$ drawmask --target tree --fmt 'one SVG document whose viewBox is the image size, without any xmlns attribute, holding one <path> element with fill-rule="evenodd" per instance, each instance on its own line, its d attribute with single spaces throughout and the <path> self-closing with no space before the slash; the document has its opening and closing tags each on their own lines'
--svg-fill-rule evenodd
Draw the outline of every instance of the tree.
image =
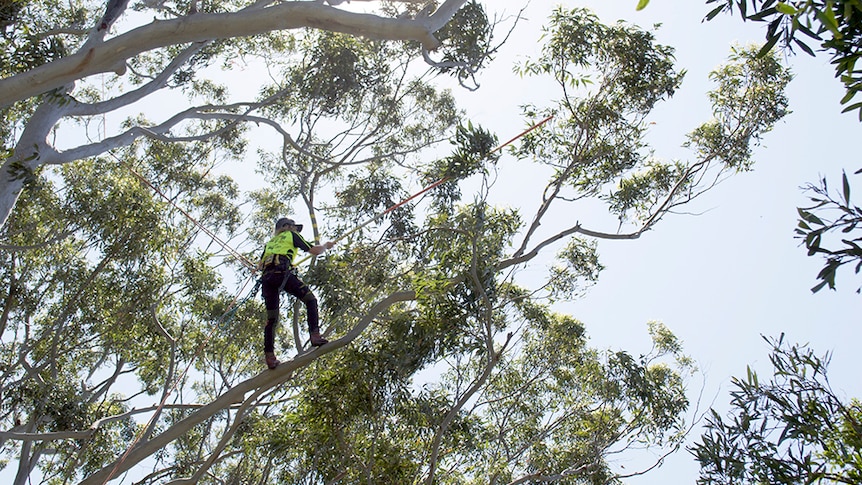
<svg viewBox="0 0 862 485">
<path fill-rule="evenodd" d="M 558 9 L 549 21 L 543 54 L 519 67 L 524 74 L 556 81 L 560 94 L 546 105 L 525 106 L 525 125 L 554 116 L 506 152 L 548 176 L 537 212 L 525 218 L 519 208 L 490 204 L 498 171 L 495 135 L 468 122 L 452 127 L 458 117 L 448 97 L 398 67 L 412 47 L 323 32 L 304 35 L 272 66 L 279 84 L 265 87 L 260 97 L 269 101 L 272 92 L 291 92 L 245 119 L 283 128 L 281 148 L 264 154 L 261 170 L 288 191 L 261 190 L 247 196 L 251 207 L 243 212 L 227 178 L 211 192 L 194 190 L 214 167 L 195 168 L 213 150 L 233 158 L 242 147 L 234 129 L 214 142 L 191 130 L 185 143 L 140 138 L 120 154 L 168 197 L 192 209 L 193 218 L 231 241 L 257 247 L 265 236 L 261 223 L 298 205 L 337 234 L 432 181 L 445 181 L 427 197 L 380 217 L 341 240 L 337 250 L 303 267 L 307 281 L 315 282 L 330 343 L 314 351 L 306 348 L 300 331 L 281 332 L 279 352 L 296 354 L 272 372 L 255 363 L 262 316 L 261 303 L 221 289 L 218 280 L 251 280 L 240 259 L 229 256 L 192 222 L 141 188 L 130 171 L 89 160 L 36 173 L 0 235 L 11 251 L 2 253 L 3 350 L 2 411 L 4 453 L 17 461 L 16 482 L 61 480 L 100 484 L 146 466 L 139 483 L 329 483 L 611 483 L 649 470 L 614 470 L 612 458 L 644 447 L 662 456 L 679 448 L 687 431 L 685 384 L 692 367 L 673 334 L 657 321 L 647 325 L 653 348 L 643 353 L 589 348 L 584 323 L 554 311 L 551 303 L 579 296 L 600 276 L 599 239 L 635 239 L 727 174 L 750 168 L 752 146 L 787 112 L 783 90 L 790 76 L 773 57 L 740 48 L 712 75 L 717 87 L 710 95 L 716 116 L 688 135 L 693 161 L 659 162 L 644 140 L 647 115 L 681 86 L 670 48 L 656 44 L 652 34 L 626 24 L 604 25 L 587 11 Z M 409 152 L 443 138 L 451 138 L 452 154 L 422 159 Z M 537 282 L 522 272 L 553 249 L 558 251 L 553 268 Z M 608 209 L 590 220 L 552 221 L 552 212 L 581 213 L 584 206 Z M 320 72 L 352 87 L 332 90 L 310 82 Z M 31 229 L 63 227 L 51 239 Z M 5 396 L 26 389 L 13 406 Z M 371 96 L 388 109 L 368 109 Z M 229 125 L 229 108 L 217 118 Z"/>
<path fill-rule="evenodd" d="M 205 77 L 207 67 L 235 59 L 249 60 L 288 52 L 293 41 L 289 30 L 307 27 L 383 39 L 394 39 L 416 43 L 413 56 L 422 56 L 439 70 L 466 82 L 493 52 L 491 26 L 480 5 L 469 0 L 447 0 L 434 8 L 419 10 L 414 2 L 391 2 L 377 14 L 356 13 L 331 7 L 322 2 L 256 2 L 248 5 L 231 2 L 145 2 L 136 6 L 147 13 L 143 17 L 129 15 L 126 0 L 109 0 L 105 6 L 100 2 L 81 0 L 57 8 L 50 0 L 11 2 L 2 19 L 6 34 L 1 41 L 4 53 L 0 89 L 0 108 L 3 114 L 3 156 L 0 171 L 0 224 L 5 223 L 22 189 L 42 167 L 96 157 L 145 137 L 163 141 L 188 141 L 177 131 L 196 123 L 202 126 L 195 139 L 212 139 L 239 128 L 259 110 L 289 94 L 281 91 L 261 100 L 230 101 L 230 91 Z M 95 123 L 107 113 L 145 104 L 164 89 L 183 90 L 201 104 L 190 105 L 155 122 L 134 122 L 116 134 L 64 148 L 50 144 L 50 133 L 70 123 Z M 120 20 L 129 17 L 130 22 L 145 17 L 143 25 L 126 27 Z M 124 31 L 109 38 L 109 32 L 122 27 Z"/>
<path fill-rule="evenodd" d="M 816 53 L 807 43 L 813 40 L 819 42 L 819 48 L 831 56 L 836 75 L 844 84 L 846 92 L 840 103 L 846 105 L 844 112 L 858 110 L 862 122 L 862 102 L 852 102 L 862 88 L 862 71 L 856 68 L 856 62 L 862 52 L 862 5 L 855 1 L 829 1 L 723 0 L 707 0 L 705 4 L 719 4 L 705 16 L 710 21 L 723 12 L 732 14 L 736 11 L 744 21 L 767 22 L 766 41 L 759 54 L 764 55 L 780 43 L 784 50 L 792 53 L 797 47 L 812 56 Z M 809 184 L 806 191 L 813 193 L 814 206 L 796 208 L 801 217 L 796 231 L 805 242 L 809 255 L 824 254 L 827 262 L 817 276 L 820 282 L 811 289 L 815 293 L 827 285 L 834 290 L 837 268 L 857 260 L 856 273 L 862 268 L 862 253 L 857 244 L 860 238 L 848 236 L 840 241 L 843 246 L 822 247 L 821 243 L 823 236 L 840 228 L 845 235 L 855 231 L 859 210 L 849 204 L 849 185 L 845 174 L 843 180 L 843 199 L 836 199 L 829 195 L 825 179 L 817 186 Z M 825 222 L 833 208 L 841 214 L 834 222 Z M 638 9 L 646 8 L 650 0 L 639 0 Z"/>
<path fill-rule="evenodd" d="M 844 83 L 846 94 L 840 103 L 847 105 L 844 112 L 857 110 L 862 121 L 862 102 L 852 102 L 862 88 L 862 71 L 856 68 L 856 62 L 862 52 L 859 46 L 862 39 L 862 6 L 855 1 L 811 0 L 784 1 L 768 0 L 707 0 L 706 4 L 719 4 L 705 16 L 708 21 L 723 12 L 733 13 L 735 9 L 743 20 L 767 23 L 766 41 L 763 47 L 764 53 L 780 42 L 784 49 L 791 52 L 797 47 L 813 57 L 815 51 L 807 43 L 813 41 L 819 43 L 819 48 L 829 54 L 835 67 L 835 75 Z"/>
<path fill-rule="evenodd" d="M 786 344 L 783 335 L 777 339 L 764 338 L 772 348 L 770 358 L 773 368 L 773 377 L 767 382 L 761 382 L 756 372 L 748 367 L 745 379 L 734 378 L 731 404 L 732 408 L 725 419 L 713 409 L 707 419 L 706 430 L 701 439 L 691 450 L 701 465 L 701 475 L 698 483 L 721 484 L 771 483 L 776 484 L 817 483 L 859 483 L 862 478 L 862 403 L 855 399 L 845 402 L 833 391 L 827 376 L 830 355 L 819 357 L 809 347 Z"/>
<path fill-rule="evenodd" d="M 851 184 L 845 172 L 842 178 L 841 191 L 834 195 L 830 192 L 826 179 L 822 178 L 818 186 L 810 185 L 805 189 L 812 194 L 809 198 L 814 205 L 798 209 L 800 218 L 796 232 L 804 243 L 810 255 L 822 254 L 827 261 L 817 277 L 821 281 L 811 291 L 816 292 L 826 286 L 834 290 L 836 286 L 835 280 L 838 269 L 845 264 L 856 262 L 854 273 L 858 274 L 862 268 L 862 249 L 859 244 L 862 238 L 848 235 L 856 230 L 862 219 L 862 210 L 851 203 Z M 840 232 L 841 236 L 840 245 L 829 237 Z M 862 171 L 856 171 L 857 176 Z M 857 288 L 858 294 L 862 288 Z"/>
</svg>

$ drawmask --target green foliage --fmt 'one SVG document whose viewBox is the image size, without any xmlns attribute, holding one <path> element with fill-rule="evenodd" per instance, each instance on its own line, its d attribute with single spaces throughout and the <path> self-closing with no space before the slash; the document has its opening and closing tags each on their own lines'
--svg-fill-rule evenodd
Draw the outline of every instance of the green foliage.
<svg viewBox="0 0 862 485">
<path fill-rule="evenodd" d="M 687 167 L 679 162 L 669 164 L 654 160 L 648 160 L 641 171 L 635 172 L 620 180 L 617 188 L 608 198 L 611 212 L 621 215 L 620 219 L 625 220 L 631 212 L 637 220 L 647 221 L 673 190 L 679 188 L 686 188 L 685 175 Z"/>
<path fill-rule="evenodd" d="M 432 171 L 437 173 L 430 178 L 432 179 L 448 178 L 454 181 L 484 171 L 484 164 L 488 162 L 495 162 L 499 157 L 499 153 L 492 153 L 497 143 L 497 137 L 479 126 L 475 127 L 468 121 L 467 125 L 460 124 L 457 126 L 454 139 L 449 142 L 456 147 L 452 155 L 444 159 L 439 163 L 446 164 L 438 169 L 432 168 Z"/>
<path fill-rule="evenodd" d="M 0 28 L 4 34 L 0 38 L 0 74 L 4 77 L 23 72 L 69 54 L 69 46 L 74 46 L 85 33 L 85 23 L 100 5 L 98 2 L 77 1 L 67 2 L 60 2 L 52 0 L 6 0 L 0 7 Z M 67 28 L 59 31 L 55 23 L 57 18 L 62 18 Z M 56 32 L 49 35 L 44 32 Z"/>
<path fill-rule="evenodd" d="M 656 45 L 652 34 L 624 24 L 605 26 L 590 12 L 582 9 L 566 10 L 559 8 L 553 14 L 545 35 L 548 39 L 538 60 L 526 62 L 519 67 L 523 75 L 552 75 L 564 90 L 564 97 L 557 106 L 546 112 L 529 106 L 525 114 L 555 114 L 554 120 L 547 125 L 548 129 L 538 130 L 526 135 L 516 154 L 521 158 L 534 157 L 557 169 L 559 185 L 573 187 L 581 196 L 594 195 L 607 183 L 641 163 L 643 128 L 640 121 L 660 100 L 672 97 L 684 75 L 673 70 L 672 48 Z"/>
<path fill-rule="evenodd" d="M 707 15 L 705 19 L 710 20 L 723 12 L 733 14 L 735 9 L 743 20 L 767 23 L 764 47 L 760 51 L 760 55 L 764 55 L 778 44 L 791 53 L 796 47 L 813 56 L 817 47 L 830 55 L 836 76 L 844 83 L 846 94 L 840 102 L 845 105 L 844 112 L 858 110 L 862 121 L 862 103 L 852 101 L 862 88 L 862 71 L 855 65 L 862 51 L 859 46 L 862 35 L 862 6 L 857 0 L 810 0 L 783 2 L 772 0 L 707 0 L 706 5 L 717 4 Z M 808 45 L 812 41 L 816 43 L 815 49 Z"/>
<path fill-rule="evenodd" d="M 798 238 L 803 240 L 809 256 L 824 255 L 826 262 L 816 278 L 820 281 L 811 291 L 816 292 L 827 286 L 834 290 L 836 286 L 835 281 L 838 269 L 847 264 L 855 263 L 854 272 L 858 275 L 862 269 L 862 237 L 852 237 L 862 219 L 862 209 L 851 203 L 851 184 L 845 172 L 842 177 L 841 189 L 835 193 L 830 192 L 826 179 L 822 178 L 818 186 L 810 185 L 805 189 L 811 194 L 809 198 L 813 205 L 808 207 L 798 208 L 799 220 L 795 231 Z M 862 286 L 856 292 L 862 292 Z M 836 237 L 840 242 L 833 241 Z M 856 175 L 862 172 L 857 170 Z"/>
<path fill-rule="evenodd" d="M 591 285 L 596 283 L 600 272 L 605 268 L 599 261 L 596 241 L 582 238 L 573 238 L 557 255 L 557 259 L 563 264 L 552 267 L 549 279 L 549 289 L 555 297 L 563 300 L 578 298 L 585 293 L 584 285 Z"/>
<path fill-rule="evenodd" d="M 284 83 L 263 88 L 264 97 L 279 92 L 292 93 L 264 109 L 268 114 L 289 123 L 301 121 L 293 150 L 266 156 L 262 171 L 272 185 L 281 187 L 266 211 L 274 218 L 277 204 L 287 208 L 296 196 L 302 197 L 309 215 L 314 214 L 314 208 L 308 206 L 313 193 L 330 184 L 334 184 L 338 207 L 332 212 L 340 221 L 332 232 L 343 233 L 403 200 L 406 194 L 392 168 L 404 164 L 418 150 L 438 141 L 456 124 L 457 114 L 451 93 L 437 91 L 424 76 L 415 77 L 410 71 L 411 49 L 389 43 L 359 40 L 346 35 L 308 31 L 298 45 L 298 55 L 283 58 Z M 414 230 L 408 205 L 390 212 L 367 232 L 377 230 L 381 224 L 389 223 L 383 230 L 389 237 L 402 237 Z M 321 83 L 320 79 L 333 79 L 333 84 Z"/>
<path fill-rule="evenodd" d="M 488 442 L 481 450 L 481 459 L 471 460 L 469 470 L 505 482 L 525 476 L 539 482 L 563 479 L 562 483 L 621 483 L 607 465 L 597 458 L 621 441 L 639 440 L 656 444 L 665 438 L 677 444 L 683 435 L 678 413 L 689 405 L 684 395 L 680 370 L 660 362 L 671 353 L 664 350 L 635 359 L 626 352 L 602 353 L 588 347 L 584 324 L 570 317 L 551 313 L 546 309 L 531 308 L 529 329 L 524 335 L 524 351 L 517 357 L 502 364 L 481 400 Z M 512 428 L 512 433 L 496 433 L 501 428 Z"/>
<path fill-rule="evenodd" d="M 730 413 L 724 418 L 713 410 L 707 418 L 706 431 L 691 450 L 701 465 L 701 475 L 698 483 L 712 484 L 765 483 L 785 484 L 806 483 L 858 483 L 862 474 L 862 427 L 859 401 L 844 403 L 833 391 L 827 378 L 829 355 L 819 357 L 809 347 L 785 344 L 783 335 L 777 339 L 766 339 L 772 348 L 770 359 L 773 369 L 773 378 L 764 383 L 750 367 L 745 378 L 734 378 Z"/>
<path fill-rule="evenodd" d="M 710 74 L 717 86 L 709 95 L 714 107 L 715 121 L 704 125 L 690 134 L 688 144 L 702 154 L 717 154 L 725 166 L 737 170 L 747 170 L 751 166 L 751 142 L 757 142 L 761 134 L 769 131 L 775 123 L 789 113 L 787 99 L 783 92 L 791 77 L 789 73 L 773 55 L 759 55 L 757 47 L 751 46 L 746 48 L 733 47 L 730 62 Z"/>
<path fill-rule="evenodd" d="M 3 373 L 0 423 L 13 431 L 83 430 L 107 416 L 76 448 L 60 449 L 54 441 L 31 453 L 4 442 L 6 457 L 19 452 L 42 470 L 57 470 L 55 480 L 77 480 L 97 469 L 106 473 L 133 437 L 136 401 L 112 394 L 121 383 L 144 397 L 177 385 L 176 398 L 159 411 L 150 437 L 179 436 L 153 455 L 153 471 L 140 483 L 192 480 L 237 483 L 619 483 L 627 472 L 615 467 L 612 456 L 643 446 L 660 455 L 677 449 L 685 435 L 685 383 L 692 366 L 675 336 L 659 322 L 648 324 L 653 348 L 643 355 L 589 347 L 586 323 L 551 310 L 548 302 L 581 297 L 602 271 L 596 240 L 610 235 L 568 221 L 562 226 L 544 219 L 554 202 L 606 202 L 617 218 L 633 212 L 646 228 L 696 187 L 693 164 L 664 164 L 652 157 L 643 139 L 646 116 L 679 88 L 683 74 L 674 69 L 672 49 L 656 44 L 653 34 L 625 24 L 605 26 L 587 11 L 558 9 L 550 22 L 541 56 L 522 65 L 522 73 L 556 79 L 562 93 L 550 108 L 525 107 L 525 123 L 554 113 L 554 122 L 532 131 L 510 152 L 535 162 L 549 180 L 534 218 L 528 221 L 517 207 L 493 206 L 496 135 L 464 121 L 450 93 L 436 89 L 411 63 L 417 47 L 310 30 L 252 40 L 214 42 L 194 54 L 188 71 L 177 71 L 170 84 L 214 103 L 232 98 L 224 87 L 198 75 L 203 67 L 265 54 L 276 81 L 262 88 L 259 103 L 208 107 L 169 134 L 186 141 L 138 143 L 120 155 L 125 164 L 98 158 L 56 171 L 30 170 L 31 183 L 0 239 L 9 252 L 0 253 L 0 326 Z M 249 272 L 127 171 L 130 165 L 203 224 L 255 256 L 279 216 L 308 217 L 306 237 L 320 242 L 343 235 L 334 248 L 300 269 L 320 301 L 322 327 L 333 341 L 348 334 L 352 340 L 311 352 L 304 348 L 304 309 L 285 297 L 277 341 L 279 358 L 301 357 L 270 373 L 259 362 L 264 311 L 256 293 L 248 291 Z M 769 79 L 750 67 L 721 71 L 713 151 L 703 150 L 701 164 L 722 157 L 731 124 L 752 128 L 734 142 L 744 144 L 769 127 L 769 110 L 753 110 L 751 120 L 739 114 L 762 100 L 780 101 L 783 85 L 774 81 L 775 97 L 747 96 L 735 78 L 750 76 L 753 90 Z M 491 53 L 489 23 L 480 5 L 469 1 L 454 24 L 443 30 L 442 68 L 464 83 Z M 263 189 L 243 195 L 229 176 L 212 175 L 223 159 L 244 157 L 247 147 L 234 121 L 242 116 L 277 128 L 284 145 L 258 154 Z M 181 421 L 254 375 L 262 394 L 246 393 L 241 407 L 234 401 L 191 427 Z M 185 50 L 171 47 L 133 60 L 133 77 L 144 84 Z M 452 180 L 434 189 L 432 200 L 419 199 L 353 230 L 415 190 L 446 175 Z M 545 283 L 520 283 L 533 258 L 557 250 Z M 369 307 L 396 293 L 416 296 L 367 318 Z M 448 139 L 454 148 L 452 155 L 423 161 L 425 151 Z M 190 3 L 168 1 L 159 16 L 183 15 Z M 419 16 L 419 6 L 400 2 L 385 7 Z M 232 3 L 198 5 L 207 11 L 230 10 Z M 94 102 L 105 94 L 93 88 L 81 97 Z M 465 201 L 460 193 L 475 182 L 481 187 Z M 151 125 L 141 117 L 129 120 L 123 128 Z M 737 154 L 730 154 L 733 168 L 744 165 Z M 9 389 L 23 392 L 6 404 Z M 70 107 L 77 101 L 57 94 Z"/>
<path fill-rule="evenodd" d="M 124 373 L 139 379 L 140 392 L 153 394 L 176 376 L 177 367 L 171 363 L 192 357 L 197 341 L 181 337 L 195 334 L 188 328 L 214 321 L 228 297 L 216 290 L 221 277 L 207 263 L 209 253 L 193 249 L 198 230 L 134 177 L 127 166 L 100 160 L 88 160 L 42 175 L 31 184 L 1 234 L 5 247 L 0 272 L 2 306 L 0 360 L 4 372 L 0 387 L 3 397 L 0 416 L 4 428 L 35 432 L 84 432 L 101 419 L 110 418 L 88 435 L 58 447 L 40 467 L 47 476 L 76 477 L 99 470 L 134 437 L 131 416 L 116 418 L 127 410 L 126 397 L 111 392 L 113 383 Z M 153 144 L 125 154 L 127 163 L 158 181 L 159 187 L 203 222 L 227 228 L 238 224 L 235 203 L 227 200 L 233 188 L 225 179 L 204 179 L 193 162 L 200 147 L 190 146 L 183 150 Z M 34 449 L 35 459 L 56 443 L 46 442 Z M 7 441 L 2 452 L 9 453 L 13 450 Z M 165 164 L 164 157 L 172 157 L 174 164 Z"/>
<path fill-rule="evenodd" d="M 373 53 L 373 44 L 359 40 L 347 35 L 324 32 L 309 32 L 301 51 L 307 60 L 288 69 L 286 73 L 287 82 L 295 87 L 289 99 L 293 105 L 302 109 L 311 109 L 325 115 L 332 115 L 347 108 L 346 103 L 355 102 L 357 97 L 370 95 L 369 88 L 390 75 L 386 60 L 378 57 L 382 52 Z"/>
<path fill-rule="evenodd" d="M 493 39 L 493 26 L 489 20 L 482 4 L 475 0 L 469 0 L 444 27 L 437 32 L 437 36 L 442 45 L 438 49 L 442 58 L 439 62 L 437 69 L 442 73 L 452 75 L 463 85 L 468 79 L 475 83 L 474 76 L 483 66 L 492 60 L 495 49 L 492 45 Z"/>
</svg>

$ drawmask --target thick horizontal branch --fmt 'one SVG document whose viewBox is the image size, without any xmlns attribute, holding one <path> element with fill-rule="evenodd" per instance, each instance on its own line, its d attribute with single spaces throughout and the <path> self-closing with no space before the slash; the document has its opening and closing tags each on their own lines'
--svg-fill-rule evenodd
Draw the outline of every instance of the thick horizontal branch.
<svg viewBox="0 0 862 485">
<path fill-rule="evenodd" d="M 312 351 L 301 353 L 291 360 L 280 365 L 275 370 L 266 370 L 254 377 L 238 384 L 224 393 L 211 403 L 204 406 L 170 427 L 160 434 L 147 441 L 138 444 L 118 461 L 110 464 L 81 481 L 79 485 L 87 485 L 104 484 L 113 477 L 130 469 L 138 463 L 152 455 L 186 433 L 195 426 L 205 421 L 220 411 L 245 400 L 246 393 L 275 387 L 290 379 L 295 371 L 305 367 L 321 356 L 346 346 L 362 333 L 378 315 L 396 303 L 416 299 L 415 291 L 404 291 L 391 294 L 373 305 L 359 322 L 344 336 Z"/>
<path fill-rule="evenodd" d="M 432 33 L 446 23 L 436 14 L 428 18 L 413 19 L 403 18 L 386 18 L 370 14 L 347 12 L 314 2 L 288 2 L 261 9 L 253 9 L 230 13 L 210 14 L 200 13 L 178 19 L 158 20 L 130 31 L 87 49 L 0 81 L 0 107 L 65 86 L 85 77 L 106 72 L 124 72 L 126 60 L 144 52 L 169 46 L 220 39 L 251 36 L 281 30 L 309 27 L 380 39 L 418 41 L 427 49 L 436 48 L 439 44 Z M 444 16 L 465 1 L 448 1 L 444 4 L 447 8 Z"/>
<path fill-rule="evenodd" d="M 0 439 L 5 439 L 19 441 L 47 441 L 69 439 L 82 439 L 91 436 L 95 430 L 85 430 L 81 431 L 69 431 L 57 432 L 35 433 L 27 433 L 0 431 Z"/>
</svg>

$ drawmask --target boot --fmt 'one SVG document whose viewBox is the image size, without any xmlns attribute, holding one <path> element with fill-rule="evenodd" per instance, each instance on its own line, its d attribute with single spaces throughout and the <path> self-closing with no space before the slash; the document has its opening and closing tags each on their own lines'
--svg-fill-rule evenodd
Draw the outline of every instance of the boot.
<svg viewBox="0 0 862 485">
<path fill-rule="evenodd" d="M 329 342 L 328 340 L 322 337 L 319 332 L 310 332 L 310 342 L 312 346 L 317 347 L 321 346 Z"/>
<path fill-rule="evenodd" d="M 274 353 L 270 352 L 266 352 L 268 353 L 265 353 L 265 358 L 266 364 L 269 369 L 274 369 L 278 366 L 280 362 L 277 359 Z"/>
</svg>

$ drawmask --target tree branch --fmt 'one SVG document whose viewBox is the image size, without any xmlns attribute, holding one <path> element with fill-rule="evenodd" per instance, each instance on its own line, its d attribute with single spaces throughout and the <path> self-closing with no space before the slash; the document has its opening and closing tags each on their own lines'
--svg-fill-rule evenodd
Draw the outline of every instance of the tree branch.
<svg viewBox="0 0 862 485">
<path fill-rule="evenodd" d="M 394 292 L 371 307 L 362 319 L 343 337 L 314 350 L 301 353 L 290 361 L 283 363 L 273 370 L 266 370 L 254 377 L 240 383 L 227 391 L 210 404 L 206 405 L 151 439 L 137 445 L 122 458 L 106 466 L 81 481 L 79 485 L 102 485 L 118 474 L 127 471 L 183 435 L 195 426 L 235 403 L 244 401 L 246 393 L 274 388 L 292 378 L 294 372 L 307 366 L 317 358 L 346 346 L 361 334 L 379 314 L 398 302 L 413 300 L 416 296 L 414 291 Z"/>
<path fill-rule="evenodd" d="M 109 72 L 124 73 L 126 60 L 144 52 L 169 46 L 228 38 L 252 36 L 274 31 L 309 27 L 386 40 L 412 40 L 420 42 L 427 49 L 435 49 L 440 43 L 432 34 L 447 23 L 466 0 L 447 0 L 432 16 L 422 19 L 400 19 L 384 18 L 376 15 L 348 12 L 312 2 L 287 2 L 264 8 L 230 13 L 210 14 L 203 13 L 172 20 L 158 20 L 68 56 L 0 81 L 0 107 L 5 107 L 17 102 L 70 84 L 91 75 Z"/>
</svg>

